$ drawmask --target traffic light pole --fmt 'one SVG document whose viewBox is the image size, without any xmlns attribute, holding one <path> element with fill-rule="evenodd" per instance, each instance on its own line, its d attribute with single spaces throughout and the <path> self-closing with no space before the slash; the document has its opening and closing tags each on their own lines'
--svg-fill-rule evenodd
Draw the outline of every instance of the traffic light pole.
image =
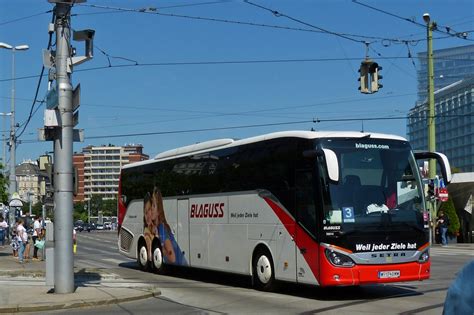
<svg viewBox="0 0 474 315">
<path fill-rule="evenodd" d="M 72 87 L 67 63 L 70 57 L 71 48 L 70 43 L 70 12 L 72 4 L 65 2 L 56 2 L 56 16 L 55 27 L 57 48 L 55 61 L 56 69 L 56 79 L 58 95 L 58 107 L 61 124 L 55 131 L 54 148 L 54 188 L 55 216 L 54 232 L 55 244 L 54 265 L 55 293 L 74 293 L 74 278 L 73 235 L 73 218 L 72 214 L 73 206 L 73 124 Z"/>
</svg>

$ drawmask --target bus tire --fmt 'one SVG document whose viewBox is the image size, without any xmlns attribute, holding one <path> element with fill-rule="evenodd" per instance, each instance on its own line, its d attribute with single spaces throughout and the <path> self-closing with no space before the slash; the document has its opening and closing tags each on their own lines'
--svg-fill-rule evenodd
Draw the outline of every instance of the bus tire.
<svg viewBox="0 0 474 315">
<path fill-rule="evenodd" d="M 161 249 L 160 243 L 156 238 L 152 246 L 152 258 L 151 262 L 152 270 L 157 273 L 160 274 L 164 274 L 165 272 L 165 266 L 163 253 Z"/>
<path fill-rule="evenodd" d="M 138 244 L 137 253 L 137 262 L 141 271 L 148 271 L 149 269 L 149 262 L 147 248 L 146 244 L 144 240 L 140 240 Z"/>
<path fill-rule="evenodd" d="M 253 282 L 255 286 L 258 290 L 267 291 L 272 291 L 275 286 L 275 277 L 274 266 L 272 258 L 270 252 L 265 248 L 260 248 L 256 250 L 254 255 L 252 264 L 253 268 Z"/>
</svg>

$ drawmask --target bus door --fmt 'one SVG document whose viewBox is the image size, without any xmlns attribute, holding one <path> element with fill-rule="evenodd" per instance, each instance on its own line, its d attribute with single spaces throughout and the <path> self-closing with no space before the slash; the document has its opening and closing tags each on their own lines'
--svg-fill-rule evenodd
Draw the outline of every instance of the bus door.
<svg viewBox="0 0 474 315">
<path fill-rule="evenodd" d="M 297 247 L 296 251 L 297 263 L 297 282 L 304 283 L 316 284 L 319 276 L 319 254 L 318 245 L 316 241 L 317 225 L 317 218 L 316 207 L 314 197 L 314 188 L 313 173 L 311 169 L 304 169 L 302 170 L 296 170 L 295 187 L 295 197 L 296 219 L 297 223 L 296 228 L 296 241 Z"/>
<path fill-rule="evenodd" d="M 178 215 L 177 226 L 177 241 L 179 245 L 181 251 L 187 262 L 191 261 L 190 260 L 190 256 L 189 229 L 189 199 L 178 199 L 177 202 Z"/>
</svg>

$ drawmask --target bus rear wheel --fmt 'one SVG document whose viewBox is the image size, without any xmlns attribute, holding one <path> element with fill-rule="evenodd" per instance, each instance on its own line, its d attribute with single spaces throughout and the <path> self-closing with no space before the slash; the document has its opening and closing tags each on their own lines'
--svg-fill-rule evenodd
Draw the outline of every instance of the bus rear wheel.
<svg viewBox="0 0 474 315">
<path fill-rule="evenodd" d="M 165 266 L 163 257 L 163 253 L 160 246 L 159 241 L 157 241 L 153 243 L 152 248 L 152 268 L 154 272 L 161 274 L 165 273 Z"/>
<path fill-rule="evenodd" d="M 137 262 L 141 270 L 146 271 L 149 269 L 149 262 L 147 249 L 146 244 L 144 241 L 140 241 L 139 244 L 137 256 Z"/>
<path fill-rule="evenodd" d="M 255 287 L 260 290 L 265 291 L 272 291 L 275 286 L 275 279 L 273 263 L 271 256 L 268 250 L 264 249 L 258 249 L 253 258 L 253 278 Z"/>
</svg>

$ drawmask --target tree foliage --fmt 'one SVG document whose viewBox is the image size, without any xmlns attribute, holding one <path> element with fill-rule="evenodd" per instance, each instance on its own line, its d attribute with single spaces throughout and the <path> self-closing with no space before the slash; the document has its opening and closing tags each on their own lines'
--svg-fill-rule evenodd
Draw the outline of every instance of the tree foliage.
<svg viewBox="0 0 474 315">
<path fill-rule="evenodd" d="M 439 211 L 444 211 L 444 213 L 448 216 L 450 224 L 448 228 L 448 232 L 452 235 L 457 235 L 459 232 L 460 226 L 460 222 L 454 206 L 454 203 L 451 196 L 449 196 L 448 201 L 442 203 L 439 209 Z"/>
<path fill-rule="evenodd" d="M 8 182 L 7 178 L 3 175 L 4 165 L 2 164 L 0 164 L 0 201 L 5 204 L 8 204 L 8 192 L 7 194 L 8 188 Z"/>
</svg>

